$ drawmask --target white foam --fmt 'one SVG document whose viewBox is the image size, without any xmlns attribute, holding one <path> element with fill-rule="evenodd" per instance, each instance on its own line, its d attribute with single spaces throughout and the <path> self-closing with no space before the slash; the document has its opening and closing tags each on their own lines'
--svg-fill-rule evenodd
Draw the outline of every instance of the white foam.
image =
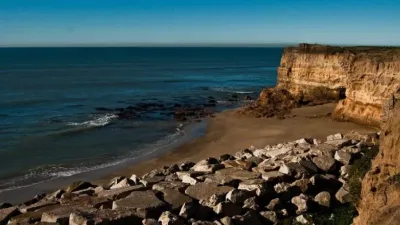
<svg viewBox="0 0 400 225">
<path fill-rule="evenodd" d="M 77 126 L 94 127 L 100 127 L 108 125 L 113 119 L 118 118 L 118 116 L 113 114 L 108 114 L 101 116 L 92 120 L 87 121 L 79 123 L 75 122 L 72 122 L 68 123 L 68 125 L 73 126 Z"/>
<path fill-rule="evenodd" d="M 211 90 L 219 92 L 238 93 L 236 94 L 250 94 L 254 92 L 255 91 L 248 91 L 236 90 L 232 88 L 224 87 L 213 87 L 209 89 L 211 89 Z"/>
</svg>

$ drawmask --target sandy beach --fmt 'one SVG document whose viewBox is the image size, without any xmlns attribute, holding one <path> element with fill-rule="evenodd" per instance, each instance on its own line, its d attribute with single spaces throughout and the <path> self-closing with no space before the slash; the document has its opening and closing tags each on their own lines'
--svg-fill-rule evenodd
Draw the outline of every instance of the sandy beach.
<svg viewBox="0 0 400 225">
<path fill-rule="evenodd" d="M 118 171 L 108 174 L 101 179 L 93 183 L 102 184 L 107 183 L 112 178 L 116 176 L 131 176 L 132 174 L 141 175 L 155 169 L 163 166 L 186 161 L 191 161 L 195 162 L 208 157 L 217 157 L 223 154 L 231 154 L 248 147 L 252 145 L 259 148 L 264 147 L 269 144 L 274 144 L 299 139 L 305 137 L 312 137 L 320 139 L 325 139 L 327 135 L 338 133 L 347 133 L 351 131 L 364 132 L 370 132 L 377 131 L 376 128 L 364 126 L 348 122 L 338 122 L 325 115 L 332 112 L 336 104 L 332 103 L 324 105 L 298 108 L 293 110 L 291 114 L 287 118 L 282 120 L 274 118 L 254 118 L 238 115 L 234 109 L 217 114 L 216 117 L 209 119 L 209 124 L 205 135 L 191 142 L 184 144 L 176 149 L 156 158 L 130 166 Z"/>
</svg>

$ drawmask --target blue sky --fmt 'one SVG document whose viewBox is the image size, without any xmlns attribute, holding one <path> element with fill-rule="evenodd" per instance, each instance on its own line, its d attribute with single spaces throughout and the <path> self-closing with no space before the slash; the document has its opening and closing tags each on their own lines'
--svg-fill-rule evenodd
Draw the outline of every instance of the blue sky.
<svg viewBox="0 0 400 225">
<path fill-rule="evenodd" d="M 217 44 L 244 43 L 249 44 L 288 43 L 309 42 L 313 43 L 361 45 L 400 45 L 400 0 L 367 0 L 363 1 L 347 0 L 229 0 L 68 0 L 0 0 L 0 46 L 48 46 L 60 45 L 143 44 Z"/>
</svg>

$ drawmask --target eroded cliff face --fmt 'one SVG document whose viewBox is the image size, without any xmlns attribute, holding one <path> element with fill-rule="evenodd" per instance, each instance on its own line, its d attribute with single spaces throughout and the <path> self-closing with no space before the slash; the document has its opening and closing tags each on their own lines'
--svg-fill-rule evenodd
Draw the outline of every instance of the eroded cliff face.
<svg viewBox="0 0 400 225">
<path fill-rule="evenodd" d="M 316 87 L 325 87 L 334 90 L 345 90 L 345 99 L 339 102 L 333 114 L 336 119 L 347 120 L 378 126 L 385 111 L 384 108 L 387 103 L 400 88 L 400 48 L 356 47 L 349 47 L 345 48 L 315 45 L 301 44 L 297 47 L 288 47 L 284 51 L 278 71 L 278 87 L 288 89 L 293 95 L 302 95 Z"/>
<path fill-rule="evenodd" d="M 383 124 L 383 129 L 381 133 L 380 148 L 379 152 L 372 164 L 372 169 L 366 175 L 363 180 L 362 185 L 361 200 L 358 206 L 359 217 L 355 219 L 354 224 L 357 225 L 396 225 L 400 224 L 400 117 L 400 106 L 396 106 L 394 110 L 390 114 L 390 119 Z"/>
</svg>

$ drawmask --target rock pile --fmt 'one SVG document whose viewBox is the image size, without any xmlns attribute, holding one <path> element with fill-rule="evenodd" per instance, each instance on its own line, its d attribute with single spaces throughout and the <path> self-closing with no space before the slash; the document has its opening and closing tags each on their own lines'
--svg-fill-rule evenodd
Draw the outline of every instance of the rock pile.
<svg viewBox="0 0 400 225">
<path fill-rule="evenodd" d="M 253 147 L 238 152 L 234 155 L 223 155 L 218 158 L 208 158 L 197 163 L 187 162 L 151 171 L 143 176 L 119 177 L 112 179 L 108 185 L 96 186 L 86 182 L 75 182 L 63 190 L 58 190 L 50 194 L 37 196 L 32 200 L 17 206 L 4 203 L 0 205 L 0 224 L 56 224 L 67 225 L 108 224 L 181 225 L 185 224 L 200 225 L 212 224 L 219 225 L 277 224 L 284 219 L 289 219 L 301 224 L 312 224 L 307 214 L 326 210 L 349 202 L 348 172 L 354 159 L 362 156 L 360 148 L 366 145 L 365 141 L 348 139 L 340 134 L 330 135 L 324 142 L 315 139 L 305 138 L 293 142 L 270 145 L 260 149 Z"/>
</svg>

